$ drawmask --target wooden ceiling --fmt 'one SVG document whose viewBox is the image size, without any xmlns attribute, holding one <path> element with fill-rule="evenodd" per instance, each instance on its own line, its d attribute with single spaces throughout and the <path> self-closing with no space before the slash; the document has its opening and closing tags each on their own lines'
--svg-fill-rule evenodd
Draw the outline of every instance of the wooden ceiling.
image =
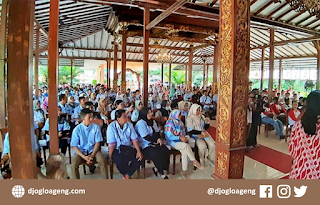
<svg viewBox="0 0 320 205">
<path fill-rule="evenodd" d="M 113 52 L 109 53 L 108 50 L 112 50 L 114 46 L 114 41 L 119 41 L 112 36 L 119 23 L 127 26 L 129 32 L 127 60 L 142 61 L 142 9 L 147 5 L 151 10 L 151 21 L 177 1 L 173 0 L 60 0 L 60 15 L 59 36 L 60 56 L 64 58 L 85 59 L 105 59 L 110 55 L 113 59 Z M 316 51 L 311 40 L 320 39 L 320 19 L 308 12 L 295 11 L 286 0 L 251 0 L 251 30 L 250 37 L 251 53 L 250 57 L 253 62 L 261 59 L 261 49 L 265 48 L 266 57 L 268 60 L 269 32 L 270 27 L 275 28 L 276 59 L 303 58 L 315 57 Z M 172 63 L 188 63 L 188 49 L 191 43 L 197 48 L 194 53 L 195 57 L 193 63 L 202 65 L 204 61 L 208 63 L 213 61 L 214 45 L 217 39 L 219 24 L 219 0 L 213 0 L 204 4 L 203 1 L 192 0 L 185 3 L 177 9 L 170 15 L 151 29 L 150 52 L 150 62 L 155 62 L 156 54 L 161 51 L 160 45 L 168 49 L 174 58 Z M 46 57 L 50 0 L 36 0 L 35 18 L 35 28 L 40 27 L 40 44 L 41 56 Z M 117 57 L 121 58 L 120 51 Z"/>
</svg>

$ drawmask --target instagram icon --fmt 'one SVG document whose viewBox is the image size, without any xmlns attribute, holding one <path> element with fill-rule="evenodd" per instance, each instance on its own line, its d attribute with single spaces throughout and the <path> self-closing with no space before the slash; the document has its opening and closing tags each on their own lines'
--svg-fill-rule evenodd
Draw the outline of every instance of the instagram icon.
<svg viewBox="0 0 320 205">
<path fill-rule="evenodd" d="M 277 188 L 277 196 L 280 198 L 289 198 L 291 195 L 291 187 L 288 185 L 279 185 Z"/>
</svg>

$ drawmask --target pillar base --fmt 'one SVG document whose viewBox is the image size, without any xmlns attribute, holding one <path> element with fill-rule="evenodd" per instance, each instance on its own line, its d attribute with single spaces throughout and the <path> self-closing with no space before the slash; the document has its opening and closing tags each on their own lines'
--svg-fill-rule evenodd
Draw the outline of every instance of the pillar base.
<svg viewBox="0 0 320 205">
<path fill-rule="evenodd" d="M 46 173 L 47 171 L 46 178 L 47 179 L 67 179 L 68 177 L 66 165 L 66 160 L 64 155 L 62 154 L 58 154 L 60 155 L 50 155 L 47 161 L 46 168 Z"/>
<path fill-rule="evenodd" d="M 214 179 L 243 179 L 244 160 L 245 148 L 230 149 L 229 147 L 216 143 L 216 151 L 215 168 L 215 172 L 210 176 Z"/>
</svg>

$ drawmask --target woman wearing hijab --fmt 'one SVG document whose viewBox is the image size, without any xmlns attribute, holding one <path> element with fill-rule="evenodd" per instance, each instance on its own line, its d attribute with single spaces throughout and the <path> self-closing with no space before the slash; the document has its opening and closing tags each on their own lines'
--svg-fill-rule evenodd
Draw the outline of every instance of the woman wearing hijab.
<svg viewBox="0 0 320 205">
<path fill-rule="evenodd" d="M 195 158 L 194 154 L 189 144 L 188 145 L 188 141 L 190 137 L 186 134 L 184 125 L 181 119 L 180 111 L 178 110 L 173 110 L 170 114 L 164 130 L 165 136 L 170 146 L 179 151 L 180 151 L 182 160 L 182 174 L 183 178 L 187 178 L 187 174 L 188 160 L 192 161 L 193 165 L 199 169 L 203 170 L 204 168 Z"/>
<path fill-rule="evenodd" d="M 40 102 L 39 100 L 35 100 L 33 101 L 34 115 L 34 122 L 38 127 L 41 130 L 42 129 L 44 125 L 45 119 L 44 111 L 43 111 L 40 106 Z"/>
<path fill-rule="evenodd" d="M 162 179 L 169 179 L 167 175 L 166 175 L 164 171 L 168 172 L 170 160 L 170 153 L 167 147 L 163 143 L 163 142 L 160 138 L 159 130 L 156 123 L 152 118 L 152 110 L 147 107 L 143 107 L 140 111 L 139 116 L 139 120 L 135 126 L 136 133 L 139 136 L 138 140 L 139 144 L 142 149 L 143 156 L 148 160 L 152 160 L 155 166 L 153 169 L 153 171 L 156 176 L 161 175 Z"/>
<path fill-rule="evenodd" d="M 68 99 L 68 103 L 67 103 L 72 109 L 72 113 L 74 113 L 74 109 L 78 106 L 78 103 L 76 103 L 74 97 L 73 96 L 69 96 Z"/>
<path fill-rule="evenodd" d="M 307 99 L 306 111 L 302 117 L 301 121 L 297 121 L 293 126 L 291 132 L 291 139 L 289 145 L 289 150 L 290 154 L 293 159 L 292 167 L 289 179 L 320 179 L 319 159 L 320 153 L 320 108 L 319 104 L 320 100 L 320 90 L 311 92 Z"/>
<path fill-rule="evenodd" d="M 187 119 L 189 113 L 190 103 L 187 101 L 181 101 L 178 103 L 178 107 L 180 111 L 182 116 L 184 116 L 185 120 Z"/>
<path fill-rule="evenodd" d="M 208 148 L 208 158 L 209 162 L 213 165 L 214 163 L 215 147 L 215 143 L 213 139 L 208 133 L 206 130 L 210 125 L 210 124 L 209 120 L 205 119 L 203 115 L 201 113 L 201 106 L 197 104 L 193 104 L 190 109 L 188 116 L 186 120 L 186 124 L 189 135 L 196 140 L 196 144 L 198 148 L 199 152 L 200 163 L 204 165 L 205 163 L 205 153 Z"/>
<path fill-rule="evenodd" d="M 132 114 L 131 117 L 131 121 L 132 123 L 136 123 L 138 121 L 139 115 L 140 110 L 143 108 L 143 103 L 141 102 L 143 101 L 137 100 L 135 102 L 135 109 Z"/>
<path fill-rule="evenodd" d="M 163 100 L 165 101 L 162 101 L 160 111 L 162 115 L 162 117 L 167 117 L 168 119 L 170 112 L 170 106 L 167 100 Z"/>
<path fill-rule="evenodd" d="M 46 112 L 48 112 L 48 97 L 45 97 L 41 106 L 42 109 Z"/>
<path fill-rule="evenodd" d="M 106 101 L 107 103 L 106 99 L 102 98 L 100 98 L 98 106 L 98 108 L 97 112 L 100 112 L 101 118 L 101 119 L 106 120 L 108 119 L 109 112 L 108 111 Z"/>
<path fill-rule="evenodd" d="M 153 109 L 155 109 L 157 104 L 161 104 L 161 101 L 159 99 L 157 94 L 153 94 L 152 96 L 152 100 L 151 107 Z"/>
</svg>

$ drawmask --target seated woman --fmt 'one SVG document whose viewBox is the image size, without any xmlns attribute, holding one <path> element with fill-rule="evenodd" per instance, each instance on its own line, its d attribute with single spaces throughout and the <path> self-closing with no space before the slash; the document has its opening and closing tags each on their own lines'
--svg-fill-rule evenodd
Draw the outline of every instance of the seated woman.
<svg viewBox="0 0 320 205">
<path fill-rule="evenodd" d="M 138 121 L 139 115 L 140 110 L 143 108 L 143 104 L 142 101 L 138 100 L 136 100 L 134 104 L 135 104 L 135 109 L 132 114 L 131 117 L 131 122 L 136 123 Z"/>
<path fill-rule="evenodd" d="M 99 103 L 97 110 L 97 112 L 99 112 L 101 116 L 101 120 L 102 118 L 105 122 L 106 124 L 106 120 L 108 120 L 109 113 L 108 111 L 107 104 L 107 100 L 103 98 L 100 98 Z"/>
<path fill-rule="evenodd" d="M 184 116 L 184 123 L 186 122 L 189 112 L 190 107 L 190 103 L 187 101 L 181 101 L 178 103 L 178 107 L 180 111 L 182 116 Z"/>
<path fill-rule="evenodd" d="M 168 119 L 171 109 L 169 101 L 165 100 L 163 102 L 162 100 L 160 111 L 162 115 L 162 117 L 167 117 Z"/>
<path fill-rule="evenodd" d="M 140 147 L 141 147 L 144 158 L 148 160 L 152 160 L 155 166 L 153 169 L 154 174 L 158 177 L 158 173 L 161 175 L 162 179 L 169 179 L 167 175 L 163 172 L 165 171 L 168 172 L 170 160 L 170 153 L 167 147 L 163 143 L 160 137 L 158 126 L 154 120 L 152 120 L 153 115 L 152 110 L 147 107 L 143 107 L 140 112 L 139 116 L 139 120 L 135 126 L 135 129 L 139 137 L 138 139 Z"/>
<path fill-rule="evenodd" d="M 276 114 L 272 112 L 267 103 L 266 102 L 263 106 L 263 110 L 264 110 L 261 114 L 261 122 L 267 124 L 269 124 L 275 127 L 276 133 L 277 136 L 281 138 L 279 139 L 285 139 L 285 137 L 283 133 L 283 129 L 284 130 L 282 121 L 281 121 L 278 119 Z"/>
<path fill-rule="evenodd" d="M 65 156 L 69 144 L 70 142 L 70 128 L 69 124 L 66 119 L 66 117 L 65 115 L 61 115 L 61 109 L 58 105 L 58 131 L 59 143 L 59 147 L 61 150 L 61 154 L 62 152 Z M 46 135 L 47 147 L 50 147 L 49 122 L 49 117 L 46 121 L 45 125 L 42 130 L 46 132 L 47 133 Z"/>
<path fill-rule="evenodd" d="M 129 108 L 125 108 L 125 102 L 124 104 L 123 100 L 116 100 L 114 104 L 116 108 L 116 109 L 111 112 L 111 120 L 116 120 L 115 118 L 115 114 L 117 110 L 124 109 L 126 111 L 126 115 L 130 114 L 133 110 L 133 108 L 131 105 Z"/>
<path fill-rule="evenodd" d="M 290 127 L 291 128 L 298 120 L 299 114 L 300 116 L 300 111 L 298 109 L 298 103 L 297 101 L 293 101 L 292 104 L 292 109 L 289 111 L 288 116 L 288 123 Z"/>
<path fill-rule="evenodd" d="M 182 160 L 182 176 L 183 178 L 187 178 L 187 176 L 188 159 L 192 162 L 194 166 L 202 170 L 204 169 L 204 166 L 203 166 L 196 160 L 188 141 L 190 137 L 186 134 L 184 125 L 181 119 L 180 111 L 178 110 L 173 110 L 170 114 L 167 122 L 165 126 L 165 136 L 170 146 L 179 151 L 180 151 Z"/>
<path fill-rule="evenodd" d="M 136 133 L 132 124 L 128 122 L 128 118 L 125 110 L 121 109 L 115 112 L 115 121 L 110 124 L 107 129 L 107 141 L 109 148 L 109 156 L 115 163 L 119 172 L 123 175 L 123 179 L 129 179 L 141 165 L 142 159 L 143 161 L 143 156 L 138 143 L 138 137 Z"/>
<path fill-rule="evenodd" d="M 40 130 L 43 128 L 45 119 L 45 115 L 43 110 L 42 110 L 40 106 L 40 102 L 39 100 L 35 100 L 33 101 L 34 111 L 34 121 L 35 125 L 37 125 Z"/>
<path fill-rule="evenodd" d="M 199 152 L 200 162 L 203 165 L 205 165 L 205 153 L 208 148 L 208 158 L 209 162 L 212 166 L 214 165 L 215 149 L 215 143 L 213 139 L 208 133 L 205 129 L 209 129 L 210 123 L 209 119 L 205 119 L 203 115 L 201 113 L 201 106 L 197 104 L 193 104 L 190 109 L 187 120 L 186 121 L 187 130 L 190 136 L 196 140 L 196 144 L 198 148 Z"/>
<path fill-rule="evenodd" d="M 298 121 L 293 125 L 291 133 L 291 139 L 289 145 L 289 152 L 293 160 L 292 167 L 289 178 L 292 179 L 320 179 L 319 159 L 320 153 L 320 108 L 319 104 L 320 98 L 320 90 L 317 90 L 310 93 L 307 99 L 306 110 L 301 120 Z"/>
</svg>

